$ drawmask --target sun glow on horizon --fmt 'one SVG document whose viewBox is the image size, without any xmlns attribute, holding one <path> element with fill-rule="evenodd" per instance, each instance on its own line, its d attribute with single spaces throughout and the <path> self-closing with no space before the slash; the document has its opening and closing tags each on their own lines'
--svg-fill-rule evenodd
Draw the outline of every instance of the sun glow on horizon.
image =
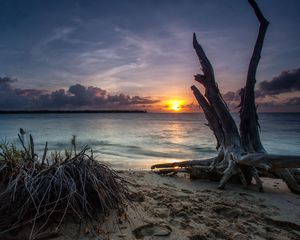
<svg viewBox="0 0 300 240">
<path fill-rule="evenodd" d="M 184 101 L 182 100 L 168 100 L 166 103 L 166 105 L 167 109 L 171 111 L 178 112 L 182 110 L 184 106 L 183 103 L 184 105 Z"/>
</svg>

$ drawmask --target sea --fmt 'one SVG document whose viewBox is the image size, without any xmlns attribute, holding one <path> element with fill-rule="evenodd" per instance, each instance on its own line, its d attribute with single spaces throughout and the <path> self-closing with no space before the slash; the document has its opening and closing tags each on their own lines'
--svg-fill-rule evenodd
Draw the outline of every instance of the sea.
<svg viewBox="0 0 300 240">
<path fill-rule="evenodd" d="M 115 169 L 149 169 L 153 164 L 198 159 L 203 159 L 216 155 L 216 141 L 211 131 L 207 126 L 207 122 L 203 113 L 85 113 L 69 113 L 65 114 L 0 114 L 0 140 L 19 144 L 17 135 L 21 127 L 34 138 L 36 151 L 41 153 L 47 140 L 49 151 L 70 149 L 70 140 L 75 134 L 78 150 L 87 144 L 92 150 L 97 160 L 105 162 Z M 267 151 L 275 154 L 300 155 L 300 113 L 259 113 L 259 119 L 261 130 L 261 139 Z M 237 114 L 233 114 L 234 118 L 238 124 L 239 119 Z"/>
</svg>

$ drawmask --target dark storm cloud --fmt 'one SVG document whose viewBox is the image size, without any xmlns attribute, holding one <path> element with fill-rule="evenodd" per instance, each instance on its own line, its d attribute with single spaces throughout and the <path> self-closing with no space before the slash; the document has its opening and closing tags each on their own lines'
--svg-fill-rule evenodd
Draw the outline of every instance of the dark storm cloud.
<svg viewBox="0 0 300 240">
<path fill-rule="evenodd" d="M 107 90 L 92 86 L 88 87 L 78 84 L 70 86 L 68 90 L 60 89 L 49 93 L 45 90 L 33 89 L 24 89 L 14 88 L 12 84 L 17 81 L 8 77 L 0 78 L 0 110 L 25 109 L 78 109 L 83 108 L 87 109 L 122 108 L 135 108 L 144 107 L 159 102 L 158 100 L 154 100 L 150 98 L 138 96 L 131 96 L 123 94 L 124 93 L 114 95 L 108 94 Z"/>
<path fill-rule="evenodd" d="M 299 69 L 282 71 L 280 74 L 269 81 L 262 81 L 262 82 L 258 84 L 258 87 L 255 92 L 256 94 L 256 98 L 263 98 L 269 96 L 276 98 L 279 94 L 288 93 L 299 91 L 300 91 L 300 68 L 297 68 Z M 231 102 L 232 101 L 240 101 L 240 90 L 235 91 L 237 92 L 230 91 L 222 95 L 226 102 L 227 101 Z"/>
<path fill-rule="evenodd" d="M 271 81 L 264 81 L 258 84 L 258 91 L 260 96 L 273 95 L 275 95 L 283 93 L 287 93 L 300 90 L 300 68 L 296 69 L 297 70 L 284 71 L 278 76 L 274 77 Z"/>
<path fill-rule="evenodd" d="M 291 97 L 284 99 L 280 97 L 281 94 L 290 93 L 300 91 L 300 67 L 299 69 L 282 71 L 280 74 L 269 81 L 264 81 L 258 84 L 258 87 L 255 92 L 256 96 L 256 101 L 259 106 L 259 110 L 265 109 L 269 109 L 271 108 L 275 110 L 277 109 L 275 108 L 296 107 L 296 106 L 300 107 L 300 97 Z M 240 101 L 240 90 L 235 91 L 237 92 L 230 91 L 222 95 L 224 99 L 231 109 L 236 109 Z M 272 99 L 272 101 L 268 100 L 268 97 Z M 295 111 L 295 109 L 292 110 Z"/>
</svg>

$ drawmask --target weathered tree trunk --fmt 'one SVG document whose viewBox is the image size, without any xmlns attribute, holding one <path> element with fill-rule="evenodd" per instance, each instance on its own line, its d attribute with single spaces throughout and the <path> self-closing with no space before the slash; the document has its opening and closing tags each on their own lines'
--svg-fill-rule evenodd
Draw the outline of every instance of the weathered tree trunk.
<svg viewBox="0 0 300 240">
<path fill-rule="evenodd" d="M 206 178 L 220 181 L 219 188 L 223 189 L 229 179 L 238 177 L 245 187 L 251 183 L 253 178 L 261 192 L 262 190 L 262 183 L 259 176 L 264 176 L 280 178 L 284 180 L 292 192 L 300 193 L 300 177 L 299 170 L 295 170 L 300 166 L 300 156 L 288 156 L 268 154 L 261 143 L 257 111 L 257 107 L 255 103 L 255 88 L 257 67 L 260 59 L 265 36 L 269 23 L 263 15 L 257 4 L 254 0 L 248 1 L 260 23 L 257 39 L 249 65 L 246 83 L 245 87 L 241 91 L 240 116 L 240 125 L 239 130 L 220 92 L 217 84 L 215 80 L 214 71 L 210 62 L 201 46 L 198 42 L 194 32 L 193 39 L 193 46 L 199 59 L 202 74 L 195 75 L 195 80 L 204 86 L 205 91 L 204 96 L 195 85 L 191 87 L 194 95 L 203 111 L 208 122 L 208 126 L 213 132 L 217 141 L 217 149 L 219 153 L 217 157 L 204 160 L 195 160 L 176 163 L 152 165 L 152 169 L 159 169 L 158 173 L 169 174 L 175 174 L 179 172 L 187 172 L 194 178 Z"/>
</svg>

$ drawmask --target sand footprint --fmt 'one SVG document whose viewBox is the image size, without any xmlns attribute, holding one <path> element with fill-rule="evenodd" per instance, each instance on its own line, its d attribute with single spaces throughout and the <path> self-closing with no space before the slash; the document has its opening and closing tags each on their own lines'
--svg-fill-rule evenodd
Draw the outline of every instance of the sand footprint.
<svg viewBox="0 0 300 240">
<path fill-rule="evenodd" d="M 148 223 L 150 224 L 143 225 L 137 228 L 132 231 L 134 235 L 137 239 L 142 239 L 143 237 L 150 236 L 160 236 L 160 237 L 164 236 L 168 236 L 171 234 L 172 230 L 173 229 L 169 226 L 165 224 L 152 223 Z"/>
</svg>

